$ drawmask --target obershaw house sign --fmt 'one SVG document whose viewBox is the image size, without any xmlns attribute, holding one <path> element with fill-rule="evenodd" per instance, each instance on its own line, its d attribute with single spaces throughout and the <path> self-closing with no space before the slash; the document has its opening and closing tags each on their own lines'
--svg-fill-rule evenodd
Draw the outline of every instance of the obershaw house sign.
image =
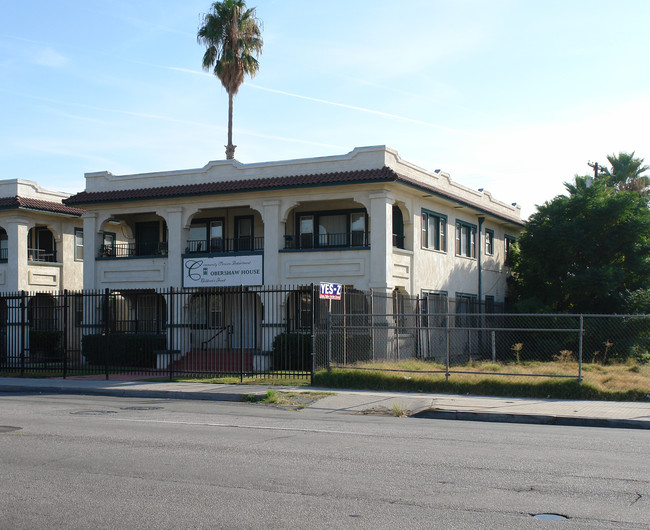
<svg viewBox="0 0 650 530">
<path fill-rule="evenodd" d="M 184 258 L 183 263 L 183 287 L 229 287 L 242 285 L 247 286 L 257 286 L 263 284 L 263 255 L 249 255 L 247 256 L 211 257 L 191 258 Z"/>
</svg>

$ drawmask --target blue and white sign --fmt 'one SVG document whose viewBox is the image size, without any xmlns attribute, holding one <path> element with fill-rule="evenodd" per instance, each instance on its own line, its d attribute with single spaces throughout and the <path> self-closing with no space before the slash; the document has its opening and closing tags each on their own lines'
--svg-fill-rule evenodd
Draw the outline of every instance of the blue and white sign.
<svg viewBox="0 0 650 530">
<path fill-rule="evenodd" d="M 242 285 L 247 286 L 257 286 L 263 284 L 263 255 L 249 255 L 241 256 L 214 257 L 184 258 L 183 263 L 183 287 L 229 287 Z"/>
<path fill-rule="evenodd" d="M 337 300 L 341 300 L 342 289 L 342 285 L 340 284 L 324 282 L 320 282 L 320 298 L 323 299 Z"/>
</svg>

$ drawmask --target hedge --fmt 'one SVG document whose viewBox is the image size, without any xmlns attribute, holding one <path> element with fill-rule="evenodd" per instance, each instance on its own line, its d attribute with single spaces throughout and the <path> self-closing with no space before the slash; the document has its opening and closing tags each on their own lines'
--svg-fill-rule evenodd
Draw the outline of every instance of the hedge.
<svg viewBox="0 0 650 530">
<path fill-rule="evenodd" d="M 108 355 L 108 366 L 156 368 L 156 359 L 155 350 L 166 350 L 166 336 L 162 334 L 112 334 L 106 335 L 94 334 L 84 336 L 82 340 L 82 352 L 89 364 L 102 366 L 106 365 L 105 351 Z"/>
</svg>

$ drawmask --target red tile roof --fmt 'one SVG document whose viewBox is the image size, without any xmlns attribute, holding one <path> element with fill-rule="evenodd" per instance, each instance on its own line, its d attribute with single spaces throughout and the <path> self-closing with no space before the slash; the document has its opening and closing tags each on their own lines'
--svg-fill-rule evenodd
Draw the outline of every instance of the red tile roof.
<svg viewBox="0 0 650 530">
<path fill-rule="evenodd" d="M 14 196 L 8 197 L 0 197 L 0 209 L 25 209 L 55 213 L 76 216 L 80 216 L 87 211 L 77 207 L 68 206 L 61 203 L 25 197 Z"/>
<path fill-rule="evenodd" d="M 83 191 L 64 200 L 65 204 L 83 204 L 159 199 L 200 195 L 206 195 L 304 187 L 309 187 L 377 182 L 396 182 L 406 184 L 471 208 L 523 226 L 524 222 L 515 216 L 504 215 L 489 211 L 464 199 L 411 178 L 397 174 L 393 169 L 386 166 L 380 169 L 373 169 L 339 172 L 251 179 L 170 186 L 96 192 Z"/>
</svg>

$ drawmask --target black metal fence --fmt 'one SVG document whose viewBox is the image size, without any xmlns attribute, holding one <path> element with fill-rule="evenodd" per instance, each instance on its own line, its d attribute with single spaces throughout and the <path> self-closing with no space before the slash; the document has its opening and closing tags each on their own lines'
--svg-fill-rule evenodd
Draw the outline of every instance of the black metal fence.
<svg viewBox="0 0 650 530">
<path fill-rule="evenodd" d="M 605 363 L 615 359 L 650 359 L 650 315 L 505 315 L 503 305 L 488 300 L 483 305 L 466 296 L 454 299 L 435 293 L 412 297 L 396 291 L 385 295 L 345 288 L 341 300 L 320 300 L 318 285 L 297 286 L 143 290 L 132 289 L 45 293 L 0 293 L 0 374 L 13 375 L 103 376 L 107 379 L 124 374 L 152 377 L 203 376 L 310 378 L 317 369 L 342 366 L 376 365 L 383 361 L 422 360 L 449 374 L 463 371 L 463 366 L 476 361 L 515 366 L 561 360 L 575 365 L 575 377 L 581 378 L 583 362 Z"/>
<path fill-rule="evenodd" d="M 313 369 L 313 353 L 314 334 L 312 297 L 302 295 L 315 292 L 312 286 L 304 287 L 243 287 L 210 289 L 116 290 L 49 293 L 0 293 L 0 373 L 14 375 L 103 376 L 108 379 L 123 374 L 157 377 L 192 376 L 226 376 L 311 377 Z"/>
</svg>

